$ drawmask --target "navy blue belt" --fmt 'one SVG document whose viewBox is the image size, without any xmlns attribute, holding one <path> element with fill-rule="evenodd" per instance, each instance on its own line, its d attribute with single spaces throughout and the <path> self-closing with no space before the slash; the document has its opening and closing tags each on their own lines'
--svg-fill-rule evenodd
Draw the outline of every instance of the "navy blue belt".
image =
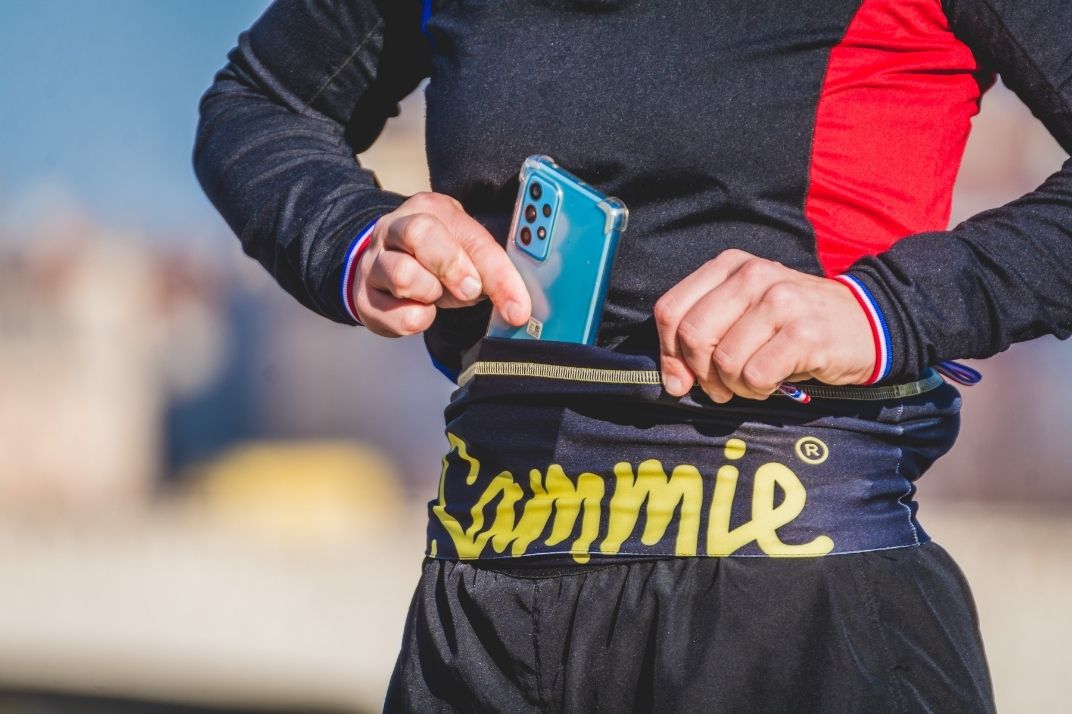
<svg viewBox="0 0 1072 714">
<path fill-rule="evenodd" d="M 814 400 L 806 406 L 778 396 L 765 401 L 738 399 L 715 405 L 698 389 L 680 399 L 668 396 L 659 385 L 657 357 L 565 343 L 484 339 L 471 355 L 445 413 L 448 444 L 437 496 L 429 505 L 428 556 L 441 559 L 566 558 L 584 564 L 594 557 L 756 556 L 807 557 L 912 546 L 930 540 L 916 520 L 915 480 L 954 443 L 959 424 L 959 393 L 931 371 L 917 382 L 881 387 L 807 386 Z"/>
</svg>

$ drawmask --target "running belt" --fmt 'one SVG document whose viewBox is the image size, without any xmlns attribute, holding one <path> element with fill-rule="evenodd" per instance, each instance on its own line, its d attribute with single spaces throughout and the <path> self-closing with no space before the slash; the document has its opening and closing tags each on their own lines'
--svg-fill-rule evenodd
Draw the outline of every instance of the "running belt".
<svg viewBox="0 0 1072 714">
<path fill-rule="evenodd" d="M 681 399 L 672 398 L 661 389 L 656 356 L 564 343 L 483 339 L 471 353 L 446 412 L 447 443 L 437 497 L 429 503 L 428 557 L 469 560 L 517 559 L 582 563 L 616 557 L 811 557 L 913 546 L 930 540 L 916 519 L 915 480 L 953 444 L 958 428 L 960 399 L 957 390 L 931 371 L 914 383 L 868 388 L 805 385 L 813 400 L 807 406 L 777 395 L 766 401 L 737 399 L 720 406 L 697 389 Z"/>
</svg>

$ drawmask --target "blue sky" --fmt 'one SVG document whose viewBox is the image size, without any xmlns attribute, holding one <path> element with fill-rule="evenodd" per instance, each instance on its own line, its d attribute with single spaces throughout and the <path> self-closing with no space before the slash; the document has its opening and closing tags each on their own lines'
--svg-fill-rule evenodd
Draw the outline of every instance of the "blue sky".
<svg viewBox="0 0 1072 714">
<path fill-rule="evenodd" d="M 10 213 L 28 196 L 50 191 L 67 193 L 107 224 L 156 230 L 217 230 L 222 224 L 198 187 L 189 164 L 198 100 L 240 33 L 263 12 L 268 0 L 1 0 L 0 9 L 0 205 Z"/>
</svg>

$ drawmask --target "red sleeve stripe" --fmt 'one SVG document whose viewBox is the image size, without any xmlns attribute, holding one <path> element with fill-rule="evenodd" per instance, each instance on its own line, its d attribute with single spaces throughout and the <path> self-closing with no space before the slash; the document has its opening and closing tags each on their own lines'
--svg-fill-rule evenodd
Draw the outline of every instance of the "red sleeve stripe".
<svg viewBox="0 0 1072 714">
<path fill-rule="evenodd" d="M 363 324 L 358 317 L 354 300 L 353 293 L 357 272 L 357 262 L 370 242 L 372 233 L 377 221 L 373 221 L 360 232 L 352 241 L 346 253 L 340 288 L 342 301 L 350 317 L 359 325 Z"/>
<path fill-rule="evenodd" d="M 885 318 L 870 292 L 863 283 L 852 276 L 845 274 L 833 278 L 849 287 L 860 306 L 864 311 L 869 321 L 874 342 L 876 356 L 874 369 L 865 384 L 873 384 L 889 376 L 892 369 L 892 356 L 890 334 Z"/>
</svg>

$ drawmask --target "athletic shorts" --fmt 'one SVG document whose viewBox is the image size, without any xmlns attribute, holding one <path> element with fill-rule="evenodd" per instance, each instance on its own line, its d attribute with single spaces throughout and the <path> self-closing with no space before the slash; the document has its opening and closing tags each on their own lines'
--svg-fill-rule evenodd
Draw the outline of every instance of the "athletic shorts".
<svg viewBox="0 0 1072 714">
<path fill-rule="evenodd" d="M 993 695 L 971 595 L 962 574 L 944 550 L 933 542 L 918 547 L 808 559 L 677 558 L 612 564 L 539 568 L 427 560 L 406 621 L 401 650 L 385 702 L 385 712 L 759 712 L 763 713 L 914 712 L 994 712 Z"/>
</svg>

